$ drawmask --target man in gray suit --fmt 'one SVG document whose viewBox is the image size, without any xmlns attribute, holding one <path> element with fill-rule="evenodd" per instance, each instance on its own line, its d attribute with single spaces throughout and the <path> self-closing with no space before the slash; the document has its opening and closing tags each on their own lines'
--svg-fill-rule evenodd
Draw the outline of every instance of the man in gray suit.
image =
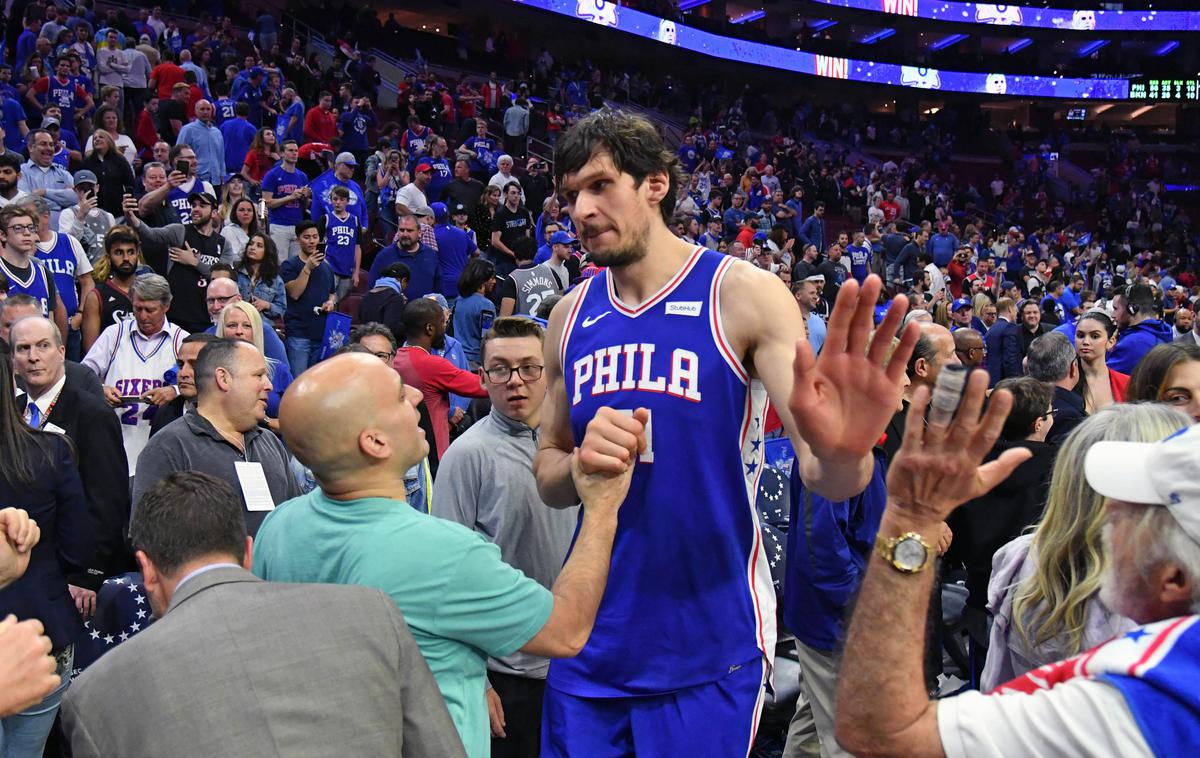
<svg viewBox="0 0 1200 758">
<path fill-rule="evenodd" d="M 395 604 L 383 592 L 363 587 L 266 583 L 250 574 L 251 548 L 239 498 L 227 482 L 196 472 L 176 472 L 166 477 L 140 500 L 130 530 L 152 609 L 159 620 L 145 631 L 110 651 L 75 681 L 62 707 L 64 730 L 76 757 L 105 756 L 136 758 L 275 756 L 464 756 L 464 750 L 433 677 Z"/>
</svg>

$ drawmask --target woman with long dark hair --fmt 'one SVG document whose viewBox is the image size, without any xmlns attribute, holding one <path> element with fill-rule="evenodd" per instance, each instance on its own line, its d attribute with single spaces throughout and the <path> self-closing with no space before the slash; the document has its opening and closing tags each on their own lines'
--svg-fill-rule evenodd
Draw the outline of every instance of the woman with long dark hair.
<svg viewBox="0 0 1200 758">
<path fill-rule="evenodd" d="M 262 127 L 256 134 L 245 157 L 241 173 L 244 178 L 254 187 L 258 187 L 266 174 L 280 159 L 279 146 L 276 134 L 272 128 Z"/>
<path fill-rule="evenodd" d="M 282 317 L 287 305 L 284 284 L 279 274 L 279 265 L 275 245 L 269 235 L 259 229 L 250 234 L 241 259 L 236 266 L 237 283 L 242 299 L 253 306 L 266 319 L 277 319 Z"/>
<path fill-rule="evenodd" d="M 225 209 L 227 215 L 221 214 L 224 224 L 221 231 L 223 237 L 232 250 L 244 250 L 250 236 L 262 230 L 263 226 L 260 222 L 254 202 L 249 197 L 241 197 L 232 201 Z"/>
<path fill-rule="evenodd" d="M 1129 376 L 1106 367 L 1106 357 L 1116 344 L 1116 326 L 1112 319 L 1102 311 L 1092 310 L 1082 315 L 1076 325 L 1076 349 L 1081 378 L 1075 390 L 1084 400 L 1085 410 L 1088 414 L 1114 403 L 1124 402 L 1129 381 Z"/>
<path fill-rule="evenodd" d="M 82 484 L 67 437 L 42 429 L 58 397 L 42 397 L 35 403 L 27 403 L 27 395 L 13 396 L 13 372 L 8 360 L 0 360 L 0 387 L 10 388 L 0 394 L 0 507 L 22 507 L 41 528 L 41 540 L 30 552 L 29 565 L 22 577 L 0 591 L 0 619 L 14 614 L 18 619 L 38 619 L 51 642 L 57 672 L 62 678 L 60 685 L 41 702 L 0 720 L 0 745 L 6 758 L 41 756 L 61 700 L 68 685 L 73 664 L 73 642 L 85 629 L 73 594 L 88 591 L 68 586 L 66 575 L 83 571 L 91 556 L 92 531 Z M 50 350 L 62 351 L 61 339 Z M 47 349 L 36 345 L 29 350 Z"/>
</svg>

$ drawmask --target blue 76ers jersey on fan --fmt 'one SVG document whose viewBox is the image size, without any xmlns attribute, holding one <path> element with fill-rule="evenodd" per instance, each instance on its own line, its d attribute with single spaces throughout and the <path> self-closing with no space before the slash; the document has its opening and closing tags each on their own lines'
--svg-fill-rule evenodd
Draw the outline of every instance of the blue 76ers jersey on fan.
<svg viewBox="0 0 1200 758">
<path fill-rule="evenodd" d="M 617 697 L 656 694 L 716 681 L 743 665 L 771 659 L 775 642 L 775 595 L 753 500 L 761 470 L 765 392 L 729 347 L 720 318 L 719 284 L 736 260 L 699 247 L 665 287 L 636 309 L 620 303 L 607 270 L 584 282 L 565 324 L 560 352 L 574 442 L 581 445 L 587 424 L 602 406 L 630 412 L 642 406 L 650 410 L 646 451 L 634 472 L 629 493 L 620 511 L 607 586 L 589 642 L 577 658 L 552 660 L 548 684 L 561 691 L 584 697 Z"/>
</svg>

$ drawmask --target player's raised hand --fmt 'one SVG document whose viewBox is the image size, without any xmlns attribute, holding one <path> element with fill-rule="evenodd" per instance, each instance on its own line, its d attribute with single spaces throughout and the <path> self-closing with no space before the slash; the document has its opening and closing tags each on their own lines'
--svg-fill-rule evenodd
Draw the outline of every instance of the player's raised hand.
<svg viewBox="0 0 1200 758">
<path fill-rule="evenodd" d="M 919 335 L 917 325 L 910 325 L 887 361 L 892 340 L 908 307 L 907 297 L 896 296 L 883 322 L 875 329 L 873 319 L 874 307 L 882 287 L 882 280 L 872 274 L 861 287 L 853 279 L 842 285 L 829 321 L 825 343 L 818 359 L 807 341 L 797 343 L 794 365 L 794 384 L 789 406 L 798 431 L 819 460 L 834 460 L 844 457 L 860 458 L 870 452 L 899 406 L 906 366 Z"/>
</svg>

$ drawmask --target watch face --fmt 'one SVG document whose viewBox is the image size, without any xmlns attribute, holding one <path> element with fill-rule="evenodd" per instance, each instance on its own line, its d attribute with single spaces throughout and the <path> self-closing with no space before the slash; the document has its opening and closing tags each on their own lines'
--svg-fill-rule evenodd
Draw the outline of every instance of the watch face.
<svg viewBox="0 0 1200 758">
<path fill-rule="evenodd" d="M 926 548 L 917 540 L 910 537 L 899 541 L 896 545 L 893 552 L 894 561 L 901 568 L 912 571 L 920 569 L 926 562 L 928 555 Z"/>
</svg>

